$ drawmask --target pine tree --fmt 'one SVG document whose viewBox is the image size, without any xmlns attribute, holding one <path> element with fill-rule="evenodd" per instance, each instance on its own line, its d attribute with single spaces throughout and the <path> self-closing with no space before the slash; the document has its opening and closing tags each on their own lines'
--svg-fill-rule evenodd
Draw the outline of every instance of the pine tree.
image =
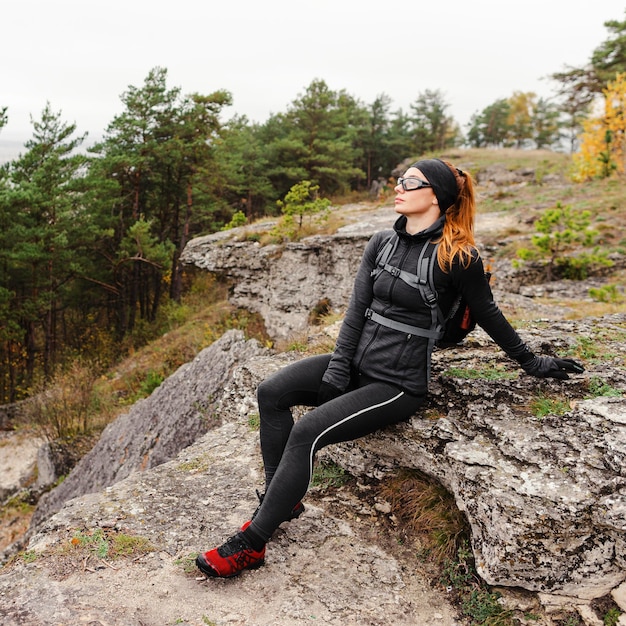
<svg viewBox="0 0 626 626">
<path fill-rule="evenodd" d="M 302 95 L 292 103 L 287 113 L 271 117 L 262 133 L 266 136 L 267 158 L 271 163 L 269 175 L 279 196 L 285 195 L 291 186 L 302 180 L 309 180 L 320 187 L 321 193 L 328 194 L 347 190 L 365 177 L 364 172 L 357 166 L 362 159 L 362 150 L 359 146 L 360 133 L 366 124 L 367 112 L 363 106 L 344 91 L 332 92 L 323 80 L 314 80 Z"/>
<path fill-rule="evenodd" d="M 179 299 L 182 288 L 182 270 L 177 261 L 184 246 L 205 219 L 203 214 L 211 211 L 211 205 L 198 205 L 197 198 L 207 196 L 201 191 L 211 187 L 214 146 L 220 130 L 219 115 L 223 107 L 230 104 L 231 98 L 227 92 L 219 91 L 209 95 L 193 94 L 182 97 L 179 88 L 167 88 L 167 70 L 157 67 L 150 71 L 141 88 L 130 86 L 121 98 L 126 110 L 112 120 L 102 143 L 93 150 L 98 157 L 91 169 L 93 185 L 105 192 L 97 201 L 99 214 L 112 217 L 113 237 L 102 245 L 107 246 L 103 256 L 109 260 L 109 274 L 103 281 L 120 337 L 134 328 L 137 317 L 153 322 L 168 284 L 170 298 Z M 150 255 L 131 234 L 138 222 L 149 225 L 151 241 Z M 135 240 L 136 250 L 120 259 L 119 250 L 126 247 Z M 169 255 L 167 259 L 162 254 L 167 250 Z"/>
<path fill-rule="evenodd" d="M 6 314 L 4 330 L 4 363 L 11 373 L 12 382 L 5 394 L 14 397 L 32 383 L 40 367 L 44 376 L 49 378 L 57 361 L 60 329 L 64 327 L 61 317 L 74 295 L 75 284 L 84 269 L 85 252 L 94 233 L 82 202 L 85 157 L 77 152 L 86 136 L 74 136 L 77 126 L 62 122 L 60 113 L 54 113 L 48 103 L 40 120 L 33 121 L 34 135 L 24 146 L 28 150 L 8 167 L 8 184 L 3 186 L 0 206 L 4 240 L 1 252 L 1 297 Z"/>
</svg>

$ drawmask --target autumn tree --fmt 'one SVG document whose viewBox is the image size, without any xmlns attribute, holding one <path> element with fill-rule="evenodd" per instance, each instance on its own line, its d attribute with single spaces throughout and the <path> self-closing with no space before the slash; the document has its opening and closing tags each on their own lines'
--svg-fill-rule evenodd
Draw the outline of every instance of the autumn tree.
<svg viewBox="0 0 626 626">
<path fill-rule="evenodd" d="M 625 172 L 626 140 L 626 73 L 617 75 L 615 81 L 610 81 L 603 93 L 604 97 L 604 110 L 601 115 L 588 118 L 584 123 L 579 152 L 574 155 L 574 179 L 579 181 L 594 178 L 604 178 L 609 176 L 615 171 L 621 174 Z"/>
</svg>

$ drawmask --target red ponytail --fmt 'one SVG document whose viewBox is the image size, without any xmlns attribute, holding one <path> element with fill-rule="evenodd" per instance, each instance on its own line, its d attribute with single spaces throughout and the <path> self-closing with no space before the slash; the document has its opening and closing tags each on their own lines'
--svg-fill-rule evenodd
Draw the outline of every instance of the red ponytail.
<svg viewBox="0 0 626 626">
<path fill-rule="evenodd" d="M 457 254 L 461 263 L 466 267 L 471 261 L 472 252 L 475 248 L 474 227 L 476 208 L 475 195 L 473 181 L 469 173 L 460 171 L 448 162 L 443 162 L 450 168 L 456 179 L 459 192 L 456 202 L 446 210 L 446 219 L 438 250 L 438 264 L 444 272 L 448 272 Z"/>
</svg>

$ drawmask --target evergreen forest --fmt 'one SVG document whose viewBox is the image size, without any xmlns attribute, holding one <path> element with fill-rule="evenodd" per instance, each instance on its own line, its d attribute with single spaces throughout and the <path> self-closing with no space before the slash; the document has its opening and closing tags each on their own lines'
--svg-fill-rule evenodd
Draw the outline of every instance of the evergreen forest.
<svg viewBox="0 0 626 626">
<path fill-rule="evenodd" d="M 404 158 L 441 155 L 456 147 L 558 150 L 571 154 L 573 180 L 624 176 L 624 107 L 626 103 L 626 20 L 606 22 L 608 34 L 584 67 L 572 67 L 551 76 L 557 88 L 553 99 L 539 98 L 533 93 L 519 91 L 476 112 L 464 130 L 448 113 L 449 105 L 438 90 L 423 90 L 407 111 L 394 109 L 392 97 L 384 93 L 368 104 L 342 90 L 332 91 L 322 78 L 313 81 L 283 112 L 271 115 L 264 123 L 252 123 L 239 115 L 223 121 L 233 96 L 226 91 L 186 94 L 168 84 L 167 69 L 155 66 L 140 86 L 131 86 L 120 96 L 124 111 L 111 120 L 100 142 L 86 149 L 86 137 L 48 104 L 32 124 L 32 135 L 18 157 L 0 167 L 0 405 L 27 398 L 64 368 L 82 360 L 95 376 L 163 330 L 163 320 L 179 304 L 191 281 L 178 260 L 189 238 L 280 214 L 291 191 L 299 184 L 332 204 L 367 197 L 371 188 L 393 188 L 392 174 Z M 11 112 L 0 103 L 0 138 Z"/>
</svg>

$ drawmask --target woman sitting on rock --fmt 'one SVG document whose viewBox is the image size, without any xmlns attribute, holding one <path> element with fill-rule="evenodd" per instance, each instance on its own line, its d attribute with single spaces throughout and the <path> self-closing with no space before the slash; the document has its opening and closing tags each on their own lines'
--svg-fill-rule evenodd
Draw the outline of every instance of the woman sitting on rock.
<svg viewBox="0 0 626 626">
<path fill-rule="evenodd" d="M 309 486 L 316 452 L 329 444 L 355 439 L 414 416 L 426 400 L 431 353 L 440 335 L 428 295 L 435 296 L 439 309 L 447 314 L 459 293 L 466 299 L 474 319 L 508 355 L 529 374 L 540 377 L 568 378 L 568 372 L 583 373 L 584 368 L 574 360 L 533 355 L 496 305 L 474 240 L 475 194 L 471 176 L 440 159 L 427 159 L 414 163 L 396 185 L 395 211 L 400 214 L 392 231 L 378 232 L 368 242 L 357 274 L 349 306 L 333 354 L 309 357 L 287 366 L 265 380 L 258 388 L 261 446 L 267 487 L 253 516 L 223 545 L 198 555 L 196 565 L 209 577 L 229 577 L 263 564 L 268 540 L 282 522 L 296 518 L 305 510 L 301 501 Z M 437 294 L 430 294 L 419 279 L 418 264 L 425 263 L 436 253 L 430 281 Z M 314 407 L 295 423 L 290 408 L 297 405 Z M 386 259 L 381 265 L 381 251 L 390 239 L 395 242 Z"/>
</svg>

